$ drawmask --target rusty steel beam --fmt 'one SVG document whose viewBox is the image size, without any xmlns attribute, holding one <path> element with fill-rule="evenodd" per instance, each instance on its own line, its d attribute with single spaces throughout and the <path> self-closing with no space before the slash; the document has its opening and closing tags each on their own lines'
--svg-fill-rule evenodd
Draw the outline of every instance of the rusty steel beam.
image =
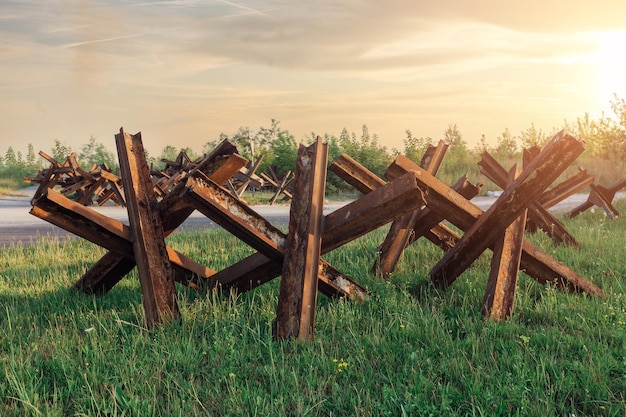
<svg viewBox="0 0 626 417">
<path fill-rule="evenodd" d="M 165 244 L 163 226 L 159 212 L 156 198 L 150 178 L 150 170 L 147 164 L 140 133 L 132 135 L 121 130 L 115 137 L 126 200 L 131 233 L 134 257 L 136 262 L 142 291 L 142 297 L 147 327 L 153 328 L 162 323 L 178 319 L 180 315 L 177 300 L 172 267 Z"/>
<path fill-rule="evenodd" d="M 324 220 L 324 229 L 322 239 L 322 254 L 326 253 L 379 227 L 392 220 L 396 215 L 400 215 L 424 204 L 421 194 L 414 192 L 418 189 L 412 174 L 394 181 L 326 216 Z M 266 254 L 257 253 L 219 272 L 213 277 L 219 284 L 244 289 L 253 288 L 280 275 L 281 267 L 277 265 L 280 261 L 270 259 Z M 367 292 L 347 277 L 338 274 L 332 274 L 339 279 L 319 277 L 320 291 L 324 292 L 324 286 L 330 285 L 336 290 L 341 290 L 337 295 L 346 295 L 353 299 L 362 299 L 367 298 Z M 323 261 L 320 270 L 326 270 L 331 266 L 326 266 Z M 239 238 L 246 238 L 245 234 Z"/>
<path fill-rule="evenodd" d="M 595 285 L 536 247 L 524 239 L 522 250 L 521 268 L 526 274 L 542 284 L 552 283 L 561 289 L 566 289 L 572 292 L 584 292 L 592 295 L 603 296 L 604 292 Z M 453 225 L 464 231 L 469 230 L 479 219 L 483 215 L 483 211 L 477 206 L 420 168 L 413 163 L 414 171 L 417 175 L 418 182 L 428 197 L 428 207 L 444 216 Z M 458 241 L 460 237 L 447 228 L 439 225 L 437 230 L 432 229 L 425 237 L 445 250 L 450 250 Z M 396 160 L 393 164 L 393 170 L 400 174 L 407 172 L 405 166 Z M 446 287 L 445 282 L 441 286 Z"/>
<path fill-rule="evenodd" d="M 295 338 L 302 341 L 313 340 L 314 333 L 321 246 L 321 239 L 328 146 L 318 137 L 316 143 L 306 147 L 300 144 L 295 174 L 296 184 L 290 211 L 289 229 L 285 245 L 285 250 L 276 316 L 276 339 Z"/>
<path fill-rule="evenodd" d="M 284 175 L 282 179 L 279 184 L 276 184 L 276 190 L 274 194 L 270 199 L 269 204 L 273 205 L 281 194 L 284 194 L 287 199 L 292 200 L 293 196 L 287 189 L 290 185 L 295 179 L 294 176 L 290 178 L 291 174 L 291 171 L 287 171 Z M 269 177 L 263 173 L 264 177 L 269 179 Z"/>
<path fill-rule="evenodd" d="M 460 238 L 459 234 L 444 224 L 440 223 L 424 233 L 423 237 L 424 237 L 443 250 L 447 252 L 457 243 Z"/>
<path fill-rule="evenodd" d="M 406 247 L 444 219 L 436 214 L 426 207 L 422 208 L 399 218 L 393 222 L 385 239 L 378 249 L 378 254 L 372 269 L 374 274 L 387 278 L 395 269 Z M 421 167 L 435 177 L 442 163 L 449 146 L 441 140 L 436 148 L 430 144 L 421 162 Z M 470 200 L 481 189 L 472 186 L 465 176 L 452 187 Z M 398 172 L 386 171 L 385 176 L 390 180 L 395 179 Z M 399 159 L 408 165 L 415 164 L 408 158 L 404 157 Z"/>
<path fill-rule="evenodd" d="M 569 233 L 563 223 L 551 214 L 542 206 L 536 201 L 532 201 L 527 212 L 528 217 L 527 228 L 531 232 L 536 230 L 535 226 L 541 229 L 557 243 L 562 243 L 571 246 L 581 247 L 579 243 L 574 236 Z M 508 186 L 507 173 L 505 169 L 498 163 L 496 159 L 487 152 L 481 153 L 481 160 L 477 163 L 481 168 L 481 172 L 498 186 L 504 190 Z M 529 163 L 532 159 L 525 162 Z"/>
<path fill-rule="evenodd" d="M 387 234 L 383 242 L 378 248 L 376 260 L 372 269 L 373 273 L 382 277 L 387 277 L 395 268 L 410 240 L 419 217 L 422 208 L 418 209 L 397 218 L 393 221 Z M 436 148 L 430 144 L 421 161 L 421 167 L 435 177 L 442 163 L 449 146 L 441 140 Z M 391 181 L 394 178 L 386 178 Z"/>
<path fill-rule="evenodd" d="M 402 252 L 390 250 L 388 256 L 379 258 L 375 263 L 373 271 L 385 277 L 392 273 L 395 269 L 402 253 L 405 248 L 426 234 L 431 229 L 435 227 L 441 222 L 445 220 L 444 216 L 424 205 L 416 214 L 414 218 L 410 219 L 410 224 L 408 230 L 404 231 L 403 239 L 398 241 L 404 246 Z M 468 181 L 466 174 L 450 187 L 465 198 L 469 200 L 478 194 L 480 190 L 480 184 L 475 185 Z M 385 249 L 381 246 L 380 251 L 384 252 Z M 408 165 L 408 160 L 402 161 Z M 413 164 L 411 160 L 409 164 Z"/>
<path fill-rule="evenodd" d="M 482 252 L 489 247 L 496 237 L 504 231 L 558 176 L 566 168 L 584 151 L 584 143 L 561 131 L 551 139 L 538 156 L 526 167 L 522 173 L 503 193 L 494 203 L 472 226 L 459 241 L 435 266 L 431 271 L 431 278 L 434 282 L 444 286 L 452 283 L 461 273 L 467 269 Z"/>
<path fill-rule="evenodd" d="M 483 301 L 482 310 L 483 315 L 494 320 L 501 321 L 512 315 L 520 265 L 526 220 L 527 209 L 507 227 L 502 235 L 497 237 L 494 245 L 489 277 Z M 519 175 L 519 171 L 515 165 L 511 170 L 507 183 L 512 181 Z"/>
<path fill-rule="evenodd" d="M 73 201 L 53 190 L 47 190 L 35 202 L 31 210 L 31 214 L 102 247 L 109 250 L 109 254 L 115 254 L 125 262 L 132 261 L 134 267 L 134 258 L 129 227 L 117 220 L 109 218 L 90 208 Z M 177 254 L 171 260 L 177 273 L 177 277 L 186 277 L 180 281 L 195 286 L 199 285 L 215 272 L 198 263 L 193 262 L 182 254 L 172 251 L 168 247 L 168 252 Z M 120 266 L 113 264 L 101 264 L 97 267 L 101 269 L 119 270 Z M 115 281 L 106 281 L 102 283 L 103 288 L 111 287 L 117 283 L 125 273 Z M 84 288 L 91 289 L 88 283 L 84 283 Z M 75 287 L 80 284 L 76 282 Z M 132 266 L 126 272 L 131 270 Z"/>
<path fill-rule="evenodd" d="M 414 172 L 418 181 L 420 187 L 428 197 L 427 205 L 431 210 L 438 211 L 438 214 L 459 228 L 458 223 L 465 224 L 470 224 L 480 217 L 483 211 L 460 194 L 428 173 L 408 158 L 399 155 L 388 168 L 385 175 L 390 177 L 398 177 L 409 172 Z M 431 207 L 431 201 L 433 198 L 447 201 L 449 204 L 443 204 L 436 207 Z M 434 197 L 430 195 L 434 193 Z"/>
<path fill-rule="evenodd" d="M 249 168 L 241 170 L 236 173 L 234 177 L 241 182 L 236 191 L 236 196 L 241 198 L 243 194 L 252 182 L 256 188 L 261 187 L 260 179 L 255 174 L 258 168 L 264 159 L 264 155 L 260 155 L 254 163 Z"/>
<path fill-rule="evenodd" d="M 282 260 L 284 255 L 285 234 L 260 215 L 252 208 L 241 201 L 221 187 L 211 181 L 200 181 L 190 177 L 187 181 L 188 192 L 185 196 L 185 201 L 192 207 L 250 246 L 272 259 Z"/>
<path fill-rule="evenodd" d="M 538 203 L 547 209 L 552 207 L 572 195 L 593 183 L 595 179 L 593 175 L 589 174 L 586 170 L 579 167 L 579 172 L 550 189 L 543 193 L 538 200 Z"/>
<path fill-rule="evenodd" d="M 325 216 L 324 225 L 324 231 L 322 243 L 322 252 L 327 253 L 347 243 L 388 223 L 397 217 L 419 208 L 425 204 L 425 198 L 417 184 L 415 176 L 411 172 L 400 177 Z"/>
<path fill-rule="evenodd" d="M 342 154 L 331 163 L 329 170 L 334 173 L 357 190 L 364 194 L 366 194 L 386 184 L 386 182 L 378 177 L 362 165 L 347 155 L 346 154 Z"/>
<path fill-rule="evenodd" d="M 378 277 L 386 278 L 394 271 L 397 264 L 406 249 L 413 234 L 413 230 L 416 224 L 421 211 L 415 210 L 393 221 L 383 242 L 378 248 L 374 264 L 372 268 L 372 273 Z"/>
<path fill-rule="evenodd" d="M 212 278 L 217 286 L 225 289 L 232 288 L 242 293 L 260 286 L 278 277 L 282 271 L 282 261 L 265 257 L 261 252 L 257 252 L 236 263 L 217 272 Z M 366 301 L 369 297 L 367 290 L 344 274 L 334 268 L 322 259 L 320 263 L 320 270 L 318 278 L 318 289 L 321 293 L 330 298 L 344 297 L 354 301 Z"/>
<path fill-rule="evenodd" d="M 233 195 L 211 181 L 200 181 L 190 178 L 188 182 L 189 193 L 185 196 L 185 200 L 193 207 L 214 221 L 226 230 L 259 252 L 215 274 L 212 278 L 213 282 L 223 288 L 235 288 L 241 292 L 254 288 L 280 275 L 282 268 L 286 235 L 251 208 L 240 201 Z M 322 267 L 319 279 L 319 290 L 324 294 L 330 297 L 346 297 L 354 299 L 362 299 L 367 298 L 367 291 L 349 278 L 337 271 L 328 277 L 324 275 L 324 271 L 331 271 L 332 267 L 321 260 Z"/>
<path fill-rule="evenodd" d="M 540 153 L 541 151 L 541 147 L 537 145 L 533 145 L 528 148 L 523 149 L 522 161 L 523 165 L 521 166 L 525 167 L 529 165 L 531 161 L 537 157 Z"/>
<path fill-rule="evenodd" d="M 580 243 L 575 238 L 566 228 L 564 224 L 542 206 L 535 202 L 529 209 L 528 212 L 527 224 L 531 222 L 543 231 L 557 243 L 561 243 L 568 246 L 581 247 Z"/>
<path fill-rule="evenodd" d="M 617 192 L 626 186 L 626 178 L 615 183 L 608 188 L 598 185 L 591 185 L 591 190 L 586 202 L 573 209 L 569 214 L 571 218 L 592 207 L 595 205 L 603 209 L 609 218 L 613 220 L 621 215 L 616 208 L 611 204 Z"/>
<path fill-rule="evenodd" d="M 420 237 L 424 235 L 429 230 L 442 224 L 445 219 L 440 213 L 426 206 L 417 220 L 416 225 L 413 230 L 413 233 L 408 243 L 411 244 Z M 449 188 L 469 201 L 479 193 L 482 186 L 482 183 L 474 184 L 467 179 L 467 175 L 465 175 Z"/>
<path fill-rule="evenodd" d="M 338 176 L 364 194 L 369 193 L 387 183 L 345 154 L 334 160 L 329 169 L 335 172 Z M 446 236 L 446 232 L 440 232 L 449 228 L 437 223 L 443 220 L 445 216 L 435 212 L 426 206 L 421 208 L 419 216 L 415 222 L 415 226 L 410 236 L 409 245 L 423 235 L 430 239 L 436 244 L 448 249 L 447 245 L 455 240 Z M 409 172 L 418 165 L 405 156 L 399 156 L 385 174 L 392 180 Z M 480 190 L 481 184 L 472 185 L 465 175 L 452 187 L 467 199 L 473 198 Z M 389 272 L 394 271 L 396 264 L 389 263 Z M 379 271 L 376 263 L 373 268 L 374 275 Z"/>
<path fill-rule="evenodd" d="M 73 288 L 88 293 L 102 294 L 107 292 L 132 270 L 136 264 L 133 259 L 129 261 L 127 254 L 121 254 L 114 251 L 112 253 L 108 253 L 89 270 L 74 284 Z M 193 171 L 197 175 L 204 175 L 209 174 L 211 179 L 218 183 L 224 183 L 238 170 L 247 163 L 247 160 L 239 155 L 235 146 L 225 139 L 208 155 L 203 159 Z M 164 230 L 164 236 L 166 237 L 173 232 L 193 213 L 194 208 L 182 200 L 182 194 L 186 191 L 183 185 L 178 185 L 158 203 Z M 216 272 L 198 264 L 192 270 L 197 277 L 192 276 L 179 268 L 175 268 L 176 280 L 182 284 L 194 287 L 199 287 L 210 276 Z"/>
<path fill-rule="evenodd" d="M 420 166 L 430 172 L 433 176 L 437 175 L 442 165 L 444 159 L 449 147 L 444 141 L 440 140 L 437 146 L 429 145 L 420 163 Z"/>
</svg>

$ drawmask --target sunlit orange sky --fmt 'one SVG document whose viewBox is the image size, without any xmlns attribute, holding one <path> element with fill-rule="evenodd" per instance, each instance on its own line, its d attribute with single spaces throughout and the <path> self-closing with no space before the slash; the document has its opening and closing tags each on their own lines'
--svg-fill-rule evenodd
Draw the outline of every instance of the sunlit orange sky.
<svg viewBox="0 0 626 417">
<path fill-rule="evenodd" d="M 1 0 L 0 13 L 0 152 L 10 145 L 23 152 L 30 141 L 36 149 L 50 150 L 55 139 L 77 150 L 93 136 L 113 151 L 115 134 L 121 126 L 131 133 L 142 131 L 145 148 L 155 155 L 166 145 L 189 146 L 199 151 L 204 143 L 248 125 L 253 131 L 276 119 L 300 141 L 312 132 L 338 135 L 344 127 L 359 134 L 364 123 L 386 146 L 401 148 L 407 128 L 416 136 L 440 139 L 449 124 L 456 124 L 469 145 L 476 144 L 483 133 L 492 145 L 506 127 L 515 135 L 533 125 L 547 132 L 588 113 L 597 118 L 608 106 L 614 92 L 626 98 L 626 1 L 529 1 L 521 2 L 449 0 L 432 1 L 328 0 L 297 1 L 227 0 L 134 1 L 130 0 L 73 1 Z"/>
</svg>

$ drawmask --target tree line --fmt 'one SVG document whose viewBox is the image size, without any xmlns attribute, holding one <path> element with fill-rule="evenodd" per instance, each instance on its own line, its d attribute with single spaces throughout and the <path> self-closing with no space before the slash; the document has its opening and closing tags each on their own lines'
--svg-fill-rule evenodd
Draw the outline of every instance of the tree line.
<svg viewBox="0 0 626 417">
<path fill-rule="evenodd" d="M 441 139 L 450 146 L 439 175 L 440 180 L 449 183 L 465 173 L 475 176 L 480 176 L 477 164 L 481 153 L 487 151 L 506 166 L 520 161 L 523 149 L 533 146 L 542 146 L 559 130 L 564 128 L 573 135 L 586 142 L 586 150 L 578 161 L 586 167 L 606 172 L 593 172 L 597 179 L 608 181 L 623 177 L 626 172 L 624 165 L 626 160 L 626 100 L 615 96 L 611 102 L 612 116 L 604 115 L 594 120 L 587 114 L 573 122 L 546 133 L 533 125 L 516 135 L 507 128 L 498 136 L 494 145 L 490 145 L 483 134 L 474 148 L 470 148 L 456 124 L 449 124 Z M 228 139 L 236 145 L 243 156 L 252 161 L 263 158 L 258 172 L 264 172 L 270 165 L 279 174 L 295 169 L 296 156 L 299 143 L 289 131 L 281 127 L 279 121 L 272 119 L 269 126 L 254 130 L 247 127 L 241 127 L 230 135 L 223 133 L 216 139 L 204 143 L 199 153 L 190 147 L 178 148 L 172 145 L 165 146 L 155 158 L 148 152 L 148 161 L 157 170 L 163 167 L 163 160 L 174 160 L 182 150 L 193 160 L 209 152 L 224 139 Z M 338 136 L 332 134 L 311 132 L 300 141 L 305 144 L 311 144 L 319 134 L 329 146 L 329 162 L 344 152 L 381 177 L 387 167 L 398 154 L 403 154 L 418 163 L 429 145 L 435 145 L 439 140 L 414 135 L 411 130 L 406 130 L 402 149 L 383 146 L 378 135 L 370 133 L 367 125 L 363 125 L 360 133 L 350 132 L 344 128 Z M 28 144 L 26 156 L 9 147 L 0 159 L 0 175 L 32 175 L 48 163 L 37 156 L 32 144 Z M 115 169 L 117 165 L 117 157 L 93 136 L 76 153 L 79 164 L 88 169 L 94 164 L 105 163 Z M 61 163 L 73 150 L 56 139 L 51 149 L 51 155 Z M 351 188 L 333 174 L 328 174 L 328 192 L 347 192 Z"/>
</svg>

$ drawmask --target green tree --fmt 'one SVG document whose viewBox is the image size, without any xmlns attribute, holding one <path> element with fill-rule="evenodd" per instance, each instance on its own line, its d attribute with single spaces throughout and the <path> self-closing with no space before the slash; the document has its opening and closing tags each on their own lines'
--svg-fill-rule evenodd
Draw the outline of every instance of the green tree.
<svg viewBox="0 0 626 417">
<path fill-rule="evenodd" d="M 506 128 L 498 138 L 496 146 L 494 152 L 496 157 L 505 158 L 511 159 L 515 157 L 517 150 L 517 146 L 516 139 L 510 132 L 508 128 Z"/>
<path fill-rule="evenodd" d="M 428 148 L 428 146 L 432 144 L 432 139 L 429 137 L 418 137 L 413 136 L 412 131 L 407 129 L 405 132 L 407 136 L 404 140 L 404 148 L 403 155 L 415 162 L 419 164 L 424 154 Z"/>
<path fill-rule="evenodd" d="M 28 143 L 26 161 L 26 165 L 31 169 L 35 169 L 40 166 L 37 163 L 37 158 L 35 152 L 34 147 L 32 143 Z"/>
<path fill-rule="evenodd" d="M 532 122 L 530 127 L 520 133 L 520 138 L 523 149 L 527 149 L 534 146 L 543 147 L 548 139 L 547 135 L 543 133 L 541 129 L 536 128 Z"/>
<path fill-rule="evenodd" d="M 250 161 L 254 159 L 255 152 L 256 152 L 254 140 L 253 141 L 254 134 L 252 134 L 249 127 L 239 127 L 239 129 L 234 133 L 230 139 L 237 147 L 240 154 Z"/>
<path fill-rule="evenodd" d="M 201 156 L 190 147 L 185 147 L 180 149 L 180 151 L 185 153 L 191 161 L 193 161 L 197 159 Z"/>
<path fill-rule="evenodd" d="M 166 145 L 162 150 L 160 156 L 159 154 L 159 159 L 165 159 L 173 161 L 175 160 L 179 153 L 179 152 L 176 147 L 175 147 L 171 145 Z"/>
<path fill-rule="evenodd" d="M 112 152 L 108 151 L 104 145 L 96 140 L 95 136 L 90 136 L 89 142 L 82 146 L 81 150 L 78 156 L 79 163 L 86 169 L 90 169 L 94 165 L 98 165 L 104 163 L 112 169 L 113 169 L 117 166 L 116 157 Z"/>
<path fill-rule="evenodd" d="M 477 143 L 476 150 L 475 148 L 476 153 L 481 154 L 485 152 L 491 152 L 491 148 L 488 144 L 486 138 L 484 134 L 482 134 L 478 144 Z"/>
<path fill-rule="evenodd" d="M 588 112 L 582 117 L 578 118 L 573 126 L 566 124 L 565 128 L 569 131 L 571 131 L 574 136 L 581 140 L 585 141 L 586 145 L 585 153 L 595 156 L 597 155 L 601 155 L 603 152 L 604 145 L 600 139 L 600 136 L 598 135 L 597 122 L 591 118 Z"/>
<path fill-rule="evenodd" d="M 58 161 L 58 162 L 63 163 L 69 155 L 73 152 L 71 147 L 67 146 L 63 144 L 57 139 L 55 139 L 53 148 L 52 149 L 52 157 Z"/>
<path fill-rule="evenodd" d="M 297 158 L 298 146 L 294 136 L 285 130 L 280 130 L 277 135 L 269 144 L 269 150 L 272 158 L 268 158 L 268 161 L 263 161 L 278 168 L 277 174 L 281 175 L 288 171 L 294 171 Z"/>
<path fill-rule="evenodd" d="M 618 95 L 614 94 L 614 99 L 610 102 L 612 110 L 617 117 L 617 121 L 621 128 L 622 132 L 626 132 L 626 100 L 617 96 Z"/>
<path fill-rule="evenodd" d="M 450 149 L 455 148 L 458 150 L 463 150 L 467 151 L 467 143 L 463 140 L 461 132 L 456 124 L 449 124 L 448 127 L 444 133 L 444 140 L 450 147 Z"/>
<path fill-rule="evenodd" d="M 626 160 L 626 103 L 625 99 L 621 98 L 614 94 L 614 99 L 610 102 L 612 110 L 617 118 L 614 128 L 612 129 L 613 137 L 611 141 L 607 144 L 609 148 L 609 152 L 614 152 L 615 155 L 619 155 L 619 157 L 622 161 Z"/>
<path fill-rule="evenodd" d="M 10 145 L 5 154 L 4 160 L 4 164 L 8 167 L 13 167 L 17 165 L 18 159 L 17 161 L 17 156 L 12 146 L 11 147 Z"/>
<path fill-rule="evenodd" d="M 382 177 L 387 167 L 391 161 L 392 157 L 387 148 L 379 144 L 377 134 L 370 135 L 367 125 L 363 125 L 360 139 L 353 131 L 351 134 L 344 128 L 341 133 L 337 142 L 341 152 L 348 155 L 377 175 Z"/>
<path fill-rule="evenodd" d="M 448 151 L 444 160 L 440 171 L 438 174 L 438 178 L 445 183 L 451 184 L 463 175 L 476 170 L 476 165 L 477 161 L 473 158 L 459 129 L 456 124 L 450 124 L 444 133 L 444 142 L 449 145 Z"/>
<path fill-rule="evenodd" d="M 280 122 L 275 119 L 271 119 L 270 127 L 268 128 L 261 126 L 258 131 L 254 136 L 254 140 L 255 146 L 260 147 L 260 149 L 265 149 L 278 138 L 282 133 L 289 132 L 282 130 L 279 126 Z"/>
</svg>

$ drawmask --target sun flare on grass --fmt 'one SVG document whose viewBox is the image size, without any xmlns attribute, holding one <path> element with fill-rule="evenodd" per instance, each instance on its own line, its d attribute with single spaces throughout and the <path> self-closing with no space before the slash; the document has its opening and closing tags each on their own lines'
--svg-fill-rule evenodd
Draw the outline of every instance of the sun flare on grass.
<svg viewBox="0 0 626 417">
<path fill-rule="evenodd" d="M 596 56 L 598 69 L 597 94 L 601 101 L 608 104 L 614 97 L 614 94 L 621 98 L 626 97 L 626 30 L 620 30 L 600 33 L 598 37 L 598 50 Z"/>
</svg>

